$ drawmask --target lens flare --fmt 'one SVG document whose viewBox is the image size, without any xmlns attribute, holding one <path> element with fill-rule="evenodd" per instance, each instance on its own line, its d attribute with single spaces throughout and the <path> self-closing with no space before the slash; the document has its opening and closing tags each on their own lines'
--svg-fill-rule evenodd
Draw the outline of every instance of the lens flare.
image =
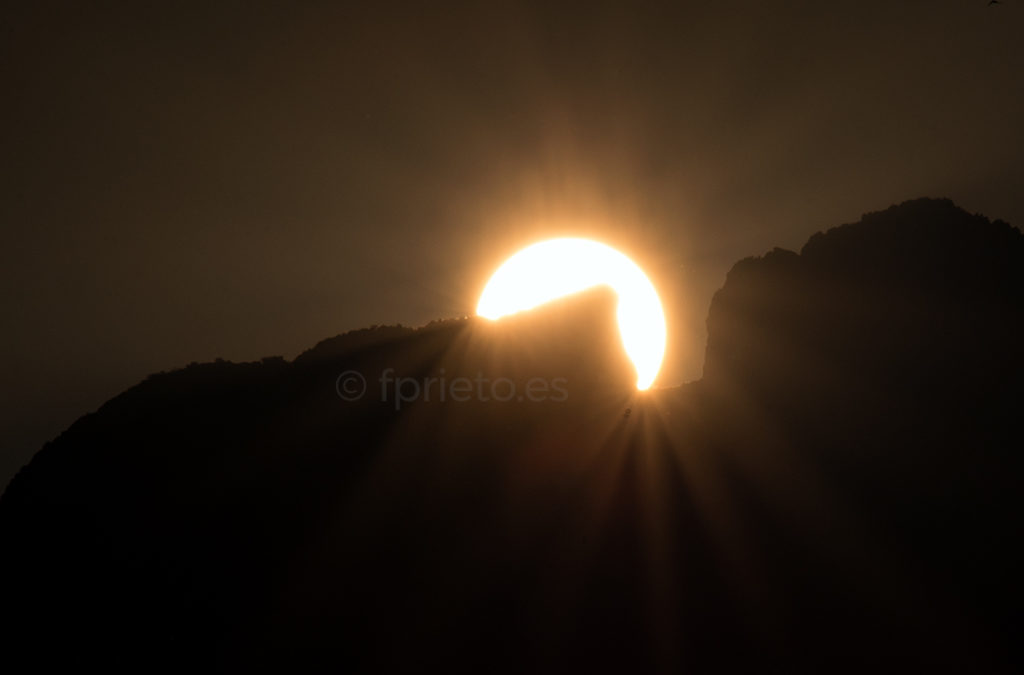
<svg viewBox="0 0 1024 675">
<path fill-rule="evenodd" d="M 477 306 L 477 314 L 485 318 L 495 320 L 508 315 L 531 309 L 564 296 L 602 285 L 610 286 L 618 296 L 617 320 L 624 349 L 636 368 L 638 389 L 645 390 L 652 385 L 662 364 L 666 342 L 666 325 L 662 306 L 654 286 L 640 268 L 624 254 L 600 242 L 576 238 L 561 238 L 536 243 L 518 252 L 501 265 L 486 284 Z"/>
</svg>

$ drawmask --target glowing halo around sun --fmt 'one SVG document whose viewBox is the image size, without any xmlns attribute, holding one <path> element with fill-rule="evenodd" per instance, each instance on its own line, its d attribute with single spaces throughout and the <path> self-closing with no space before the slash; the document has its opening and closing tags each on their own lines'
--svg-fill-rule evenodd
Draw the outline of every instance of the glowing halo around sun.
<svg viewBox="0 0 1024 675">
<path fill-rule="evenodd" d="M 618 296 L 617 320 L 623 345 L 637 372 L 637 388 L 643 390 L 651 386 L 662 364 L 666 342 L 666 323 L 660 300 L 653 285 L 640 268 L 624 254 L 599 242 L 578 238 L 561 238 L 539 242 L 519 251 L 503 263 L 493 274 L 482 292 L 477 308 L 478 316 L 494 320 L 597 286 L 608 285 Z"/>
</svg>

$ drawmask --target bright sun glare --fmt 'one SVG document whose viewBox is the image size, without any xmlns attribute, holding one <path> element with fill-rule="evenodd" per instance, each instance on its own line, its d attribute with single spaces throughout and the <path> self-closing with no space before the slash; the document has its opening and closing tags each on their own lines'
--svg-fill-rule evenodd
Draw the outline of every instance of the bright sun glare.
<svg viewBox="0 0 1024 675">
<path fill-rule="evenodd" d="M 595 241 L 576 238 L 560 238 L 536 243 L 514 254 L 493 274 L 483 291 L 477 307 L 477 315 L 493 320 L 521 311 L 528 310 L 550 301 L 600 285 L 610 286 L 618 296 L 617 320 L 624 348 L 637 370 L 637 388 L 643 390 L 651 386 L 661 366 L 666 343 L 666 324 L 661 304 L 654 287 L 642 270 L 625 255 L 610 247 Z"/>
</svg>

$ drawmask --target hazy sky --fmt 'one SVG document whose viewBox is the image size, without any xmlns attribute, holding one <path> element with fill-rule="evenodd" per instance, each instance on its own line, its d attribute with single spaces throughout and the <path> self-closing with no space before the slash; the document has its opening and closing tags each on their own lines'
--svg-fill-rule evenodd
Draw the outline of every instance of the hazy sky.
<svg viewBox="0 0 1024 675">
<path fill-rule="evenodd" d="M 290 358 L 325 337 L 374 323 L 422 324 L 433 318 L 471 313 L 488 273 L 516 249 L 540 237 L 569 233 L 600 238 L 629 254 L 650 274 L 669 309 L 670 351 L 663 384 L 700 377 L 706 308 L 733 261 L 780 246 L 796 249 L 814 232 L 909 198 L 947 195 L 966 209 L 1024 224 L 1024 1 L 814 2 L 731 2 L 634 3 L 410 3 L 352 9 L 348 3 L 286 3 L 258 10 L 253 2 L 176 3 L 163 9 L 105 2 L 103 9 L 43 2 L 5 8 L 0 23 L 0 178 L 0 270 L 3 329 L 0 333 L 0 486 L 48 438 L 148 373 L 212 359 L 250 360 L 276 353 Z"/>
</svg>

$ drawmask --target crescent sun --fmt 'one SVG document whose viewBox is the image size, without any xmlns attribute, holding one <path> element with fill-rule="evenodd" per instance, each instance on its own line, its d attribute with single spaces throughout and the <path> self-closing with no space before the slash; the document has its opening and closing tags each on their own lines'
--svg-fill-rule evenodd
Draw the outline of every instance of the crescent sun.
<svg viewBox="0 0 1024 675">
<path fill-rule="evenodd" d="M 492 320 L 534 308 L 550 301 L 600 285 L 608 285 L 618 296 L 617 321 L 624 349 L 637 371 L 637 389 L 646 390 L 653 384 L 662 364 L 666 343 L 666 324 L 661 302 L 653 285 L 640 267 L 622 253 L 600 242 L 578 238 L 561 238 L 539 242 L 519 251 L 504 262 L 492 275 L 481 294 L 476 311 L 479 316 Z"/>
</svg>

